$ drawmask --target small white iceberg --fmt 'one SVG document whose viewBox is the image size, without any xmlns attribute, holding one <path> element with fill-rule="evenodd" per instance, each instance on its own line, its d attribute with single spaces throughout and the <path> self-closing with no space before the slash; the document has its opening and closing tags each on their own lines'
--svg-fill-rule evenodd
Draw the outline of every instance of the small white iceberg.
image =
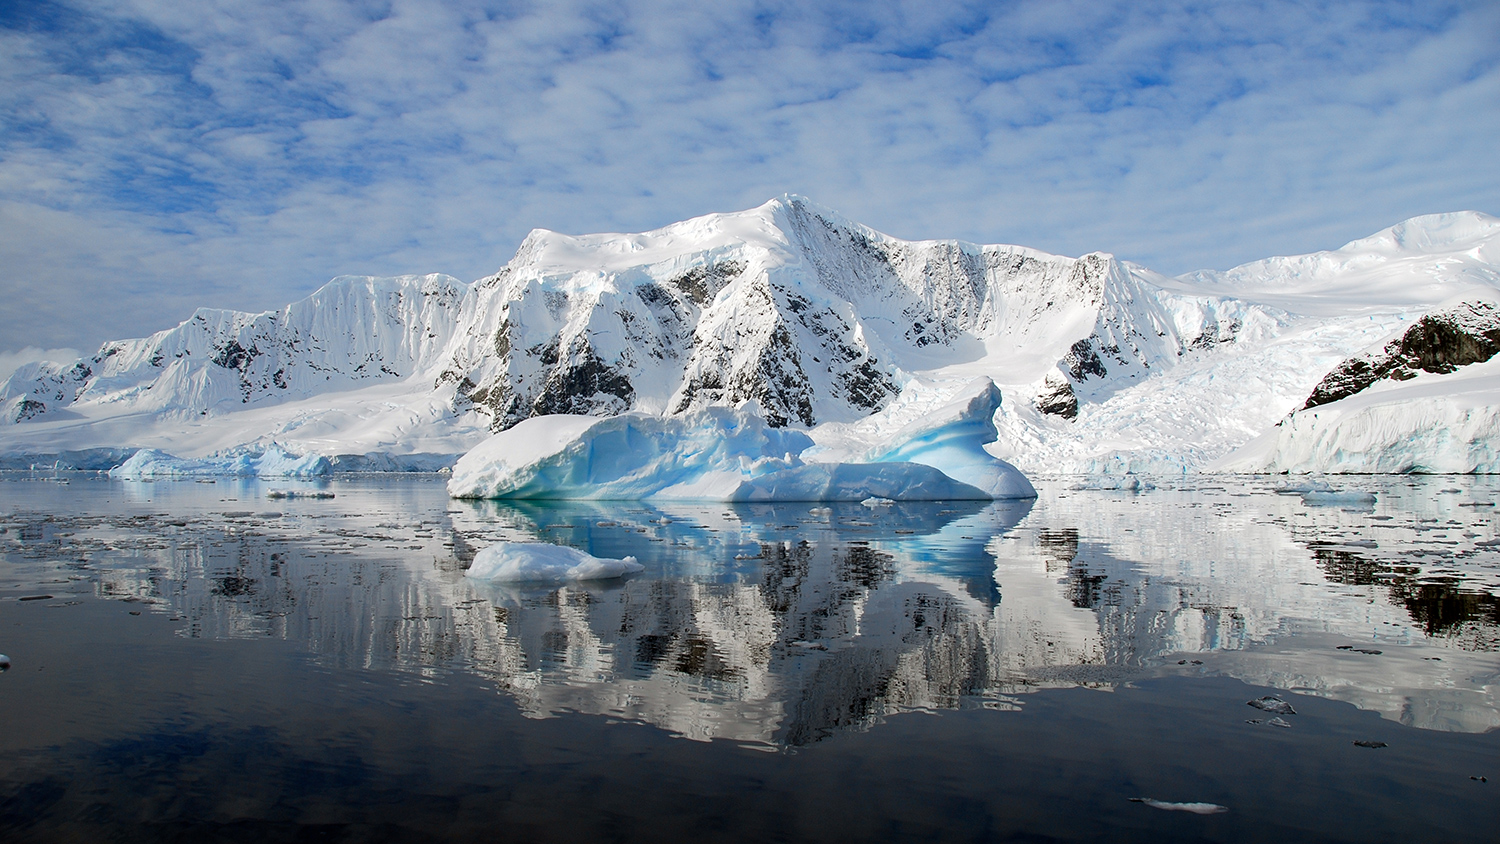
<svg viewBox="0 0 1500 844">
<path fill-rule="evenodd" d="M 1311 490 L 1303 493 L 1301 497 L 1304 504 L 1311 505 L 1373 505 L 1376 501 L 1376 496 L 1372 493 L 1357 491 L 1333 490 Z"/>
<path fill-rule="evenodd" d="M 1156 488 L 1152 482 L 1133 474 L 1123 475 L 1105 475 L 1091 476 L 1069 488 L 1075 491 L 1118 491 L 1139 492 L 1150 491 Z"/>
<path fill-rule="evenodd" d="M 1312 492 L 1331 492 L 1335 489 L 1326 482 L 1310 479 L 1301 479 L 1279 485 L 1273 489 L 1274 493 L 1282 495 L 1302 495 Z"/>
<path fill-rule="evenodd" d="M 599 558 L 570 547 L 543 543 L 501 542 L 481 550 L 466 573 L 469 578 L 495 583 L 539 583 L 558 584 L 573 581 L 613 579 L 645 570 L 632 555 L 621 559 Z"/>
</svg>

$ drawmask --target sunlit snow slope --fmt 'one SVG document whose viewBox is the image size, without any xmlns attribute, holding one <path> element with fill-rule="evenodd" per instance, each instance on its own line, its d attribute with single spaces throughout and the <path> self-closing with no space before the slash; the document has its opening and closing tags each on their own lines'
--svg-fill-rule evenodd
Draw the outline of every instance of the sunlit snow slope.
<svg viewBox="0 0 1500 844">
<path fill-rule="evenodd" d="M 110 343 L 77 364 L 25 366 L 0 388 L 0 454 L 106 447 L 156 447 L 186 456 L 275 443 L 297 454 L 459 452 L 525 419 L 549 414 L 609 415 L 629 411 L 671 416 L 754 400 L 772 426 L 810 427 L 818 460 L 862 459 L 937 409 L 962 401 L 977 376 L 993 379 L 1003 395 L 992 452 L 1028 471 L 1185 470 L 1223 458 L 1303 405 L 1325 374 L 1347 359 L 1380 347 L 1425 313 L 1458 303 L 1500 300 L 1500 220 L 1471 212 L 1417 218 L 1334 251 L 1169 278 L 1098 252 L 1070 259 L 1020 247 L 893 239 L 792 195 L 745 212 L 710 215 L 641 234 L 564 235 L 534 230 L 505 268 L 469 286 L 445 276 L 337 279 L 309 298 L 265 315 L 202 310 L 176 328 L 142 339 Z"/>
</svg>

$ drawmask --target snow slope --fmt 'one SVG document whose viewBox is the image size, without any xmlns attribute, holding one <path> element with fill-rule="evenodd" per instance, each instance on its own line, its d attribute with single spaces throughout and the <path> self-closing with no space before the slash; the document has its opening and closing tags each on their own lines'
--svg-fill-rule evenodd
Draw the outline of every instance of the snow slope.
<svg viewBox="0 0 1500 844">
<path fill-rule="evenodd" d="M 1342 361 L 1374 349 L 1427 312 L 1457 303 L 1496 301 L 1500 278 L 1500 219 L 1473 212 L 1418 217 L 1337 250 L 1170 278 L 1099 252 L 1070 259 L 1017 246 L 899 240 L 860 225 L 800 197 L 784 196 L 748 211 L 709 215 L 645 233 L 573 236 L 534 230 L 505 268 L 469 286 L 445 276 L 337 279 L 307 299 L 265 315 L 201 310 L 178 327 L 140 340 L 110 343 L 77 364 L 25 366 L 0 387 L 0 453 L 42 454 L 89 448 L 156 447 L 188 458 L 274 444 L 301 455 L 459 453 L 529 418 L 552 415 L 606 416 L 630 411 L 665 418 L 754 401 L 770 425 L 810 429 L 809 461 L 867 461 L 928 411 L 965 400 L 976 377 L 992 379 L 1003 398 L 992 420 L 1000 435 L 984 449 L 1028 472 L 1191 471 L 1224 457 L 1302 405 L 1322 377 Z"/>
</svg>

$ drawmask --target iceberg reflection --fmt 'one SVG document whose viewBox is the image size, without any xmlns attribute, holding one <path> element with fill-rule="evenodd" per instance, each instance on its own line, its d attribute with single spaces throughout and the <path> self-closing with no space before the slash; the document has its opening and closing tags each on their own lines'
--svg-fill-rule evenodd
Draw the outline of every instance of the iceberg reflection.
<svg viewBox="0 0 1500 844">
<path fill-rule="evenodd" d="M 899 711 L 1019 706 L 1030 689 L 1081 685 L 1106 688 L 1155 672 L 1208 673 L 1345 700 L 1419 727 L 1474 731 L 1500 726 L 1500 625 L 1493 581 L 1500 556 L 1488 510 L 1384 480 L 1374 509 L 1310 508 L 1253 481 L 1205 488 L 1166 484 L 1147 493 L 1072 489 L 1046 481 L 1036 502 L 849 504 L 638 504 L 448 501 L 438 484 L 389 480 L 332 482 L 336 500 L 275 502 L 276 512 L 224 508 L 265 505 L 255 481 L 220 489 L 181 482 L 152 484 L 156 513 L 130 501 L 89 511 L 92 494 L 122 499 L 118 482 L 75 483 L 46 516 L 11 505 L 1 540 L 6 556 L 51 560 L 92 581 L 98 597 L 146 603 L 190 637 L 271 637 L 297 642 L 328 664 L 435 675 L 466 671 L 489 679 L 535 718 L 575 711 L 654 724 L 681 736 L 796 747 Z M 646 571 L 623 580 L 531 588 L 471 582 L 462 572 L 478 550 L 501 540 L 562 543 L 601 557 L 635 556 Z M 1453 499 L 1489 495 L 1479 487 Z"/>
</svg>

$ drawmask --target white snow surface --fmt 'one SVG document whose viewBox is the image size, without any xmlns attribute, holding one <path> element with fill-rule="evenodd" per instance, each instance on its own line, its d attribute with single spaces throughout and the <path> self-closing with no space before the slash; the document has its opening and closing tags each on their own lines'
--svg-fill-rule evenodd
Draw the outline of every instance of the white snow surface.
<svg viewBox="0 0 1500 844">
<path fill-rule="evenodd" d="M 632 555 L 617 559 L 596 557 L 571 547 L 540 543 L 516 542 L 500 542 L 479 550 L 466 574 L 468 578 L 495 583 L 526 584 L 553 584 L 575 581 L 614 579 L 645 570 Z"/>
<path fill-rule="evenodd" d="M 784 196 L 748 211 L 709 215 L 645 233 L 574 236 L 534 230 L 505 268 L 470 285 L 444 275 L 336 279 L 308 298 L 263 315 L 202 309 L 177 327 L 142 339 L 113 342 L 73 364 L 27 363 L 0 387 L 0 453 L 49 453 L 98 447 L 148 447 L 191 458 L 274 444 L 301 455 L 460 454 L 524 420 L 555 416 L 687 418 L 701 411 L 756 403 L 769 423 L 803 430 L 816 442 L 804 462 L 863 464 L 886 455 L 938 468 L 989 492 L 1005 492 L 1018 476 L 976 460 L 980 449 L 1026 473 L 1190 472 L 1213 466 L 1300 407 L 1323 375 L 1344 359 L 1378 347 L 1422 314 L 1462 301 L 1500 301 L 1500 220 L 1474 211 L 1418 217 L 1338 249 L 1169 278 L 1100 252 L 1069 259 L 1018 246 L 900 240 L 874 231 L 800 197 Z M 901 432 L 933 410 L 971 401 L 976 378 L 990 378 L 1004 398 L 992 417 L 999 436 L 976 451 L 974 438 L 937 442 Z M 1350 440 L 1352 420 L 1315 436 L 1319 458 L 1285 454 L 1276 465 L 1313 465 L 1325 471 L 1422 464 L 1368 439 Z M 1493 416 L 1460 371 L 1432 389 L 1469 395 L 1440 401 L 1470 443 L 1484 442 Z M 1077 400 L 1075 419 L 1041 412 L 1038 399 L 1063 384 Z M 1434 466 L 1486 466 L 1482 447 L 1449 445 Z M 1329 405 L 1315 418 L 1321 433 L 1339 411 Z M 1391 393 L 1385 404 L 1429 398 Z M 999 474 L 965 476 L 958 465 Z"/>
</svg>

